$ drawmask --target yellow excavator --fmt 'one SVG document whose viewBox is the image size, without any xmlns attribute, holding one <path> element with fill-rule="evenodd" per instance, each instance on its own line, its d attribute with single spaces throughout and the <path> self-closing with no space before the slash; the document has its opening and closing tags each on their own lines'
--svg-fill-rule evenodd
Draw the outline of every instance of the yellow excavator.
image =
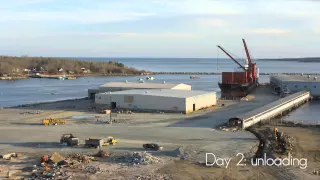
<svg viewBox="0 0 320 180">
<path fill-rule="evenodd" d="M 47 126 L 50 125 L 59 125 L 63 124 L 62 125 L 66 124 L 66 120 L 62 119 L 53 118 L 50 118 L 42 120 L 42 124 Z"/>
<path fill-rule="evenodd" d="M 110 136 L 108 136 L 106 141 L 104 142 L 103 146 L 116 145 L 118 142 L 114 137 Z"/>
</svg>

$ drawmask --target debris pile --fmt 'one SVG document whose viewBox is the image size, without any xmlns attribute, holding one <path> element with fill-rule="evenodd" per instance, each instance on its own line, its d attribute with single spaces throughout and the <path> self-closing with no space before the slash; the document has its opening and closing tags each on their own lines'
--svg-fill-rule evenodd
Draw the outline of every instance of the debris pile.
<svg viewBox="0 0 320 180">
<path fill-rule="evenodd" d="M 100 150 L 97 154 L 98 157 L 108 157 L 109 156 L 109 152 L 105 150 Z"/>
<path fill-rule="evenodd" d="M 153 179 L 162 180 L 168 180 L 172 179 L 171 177 L 166 174 L 162 175 L 163 174 L 152 174 L 150 175 L 141 175 L 135 176 L 135 180 L 155 180 Z"/>
<path fill-rule="evenodd" d="M 17 158 L 23 157 L 22 156 L 22 154 L 16 153 L 10 153 L 8 154 L 0 155 L 0 157 L 7 160 L 11 160 L 12 157 Z"/>
<path fill-rule="evenodd" d="M 180 147 L 175 150 L 175 152 L 180 159 L 181 160 L 189 160 L 194 159 L 196 158 L 198 153 L 197 153 L 196 149 L 190 146 L 184 146 L 186 147 L 182 146 L 184 147 Z"/>
<path fill-rule="evenodd" d="M 31 115 L 36 114 L 40 114 L 44 111 L 36 110 L 34 111 L 22 112 L 18 114 L 25 115 Z"/>
<path fill-rule="evenodd" d="M 87 170 L 88 172 L 93 173 L 101 172 L 100 168 L 95 168 L 91 166 L 86 166 L 88 165 L 86 164 L 96 159 L 92 157 L 80 154 L 72 155 L 68 156 L 64 158 L 59 154 L 55 152 L 51 155 L 42 156 L 41 159 L 41 163 L 39 166 L 35 165 L 33 166 L 32 175 L 32 179 L 62 179 L 67 177 L 68 173 L 66 172 L 66 168 L 77 169 Z"/>
<path fill-rule="evenodd" d="M 313 173 L 314 175 L 318 175 L 319 177 L 320 173 L 320 170 L 314 170 Z"/>
<path fill-rule="evenodd" d="M 278 143 L 278 148 L 283 152 L 281 153 L 292 152 L 294 146 L 293 143 L 295 139 L 292 137 L 282 132 L 276 132 L 276 139 Z"/>
<path fill-rule="evenodd" d="M 96 160 L 94 157 L 81 154 L 73 154 L 75 155 L 70 155 L 66 157 L 67 162 L 68 161 L 71 161 L 73 164 L 78 163 L 89 163 Z"/>
<path fill-rule="evenodd" d="M 127 164 L 136 165 L 142 164 L 143 165 L 151 164 L 156 163 L 160 163 L 161 161 L 160 159 L 155 157 L 148 153 L 144 152 L 134 152 L 126 155 L 122 156 L 116 158 L 116 161 L 119 161 Z"/>
</svg>

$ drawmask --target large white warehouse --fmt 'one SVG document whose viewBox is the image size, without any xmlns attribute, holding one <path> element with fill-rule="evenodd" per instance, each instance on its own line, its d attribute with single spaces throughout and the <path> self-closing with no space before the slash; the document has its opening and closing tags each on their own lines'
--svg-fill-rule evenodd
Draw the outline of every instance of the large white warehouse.
<svg viewBox="0 0 320 180">
<path fill-rule="evenodd" d="M 169 89 L 134 89 L 132 90 L 121 91 L 105 93 L 100 93 L 95 95 L 95 102 L 98 107 L 106 107 L 111 105 L 112 109 L 116 108 L 131 109 L 154 110 L 157 110 L 188 113 L 204 108 L 216 105 L 216 92 L 198 91 L 192 91 Z"/>
<path fill-rule="evenodd" d="M 274 75 L 270 77 L 270 84 L 274 87 L 276 91 L 280 93 L 284 91 L 294 92 L 298 92 L 303 90 L 307 90 L 310 91 L 311 96 L 318 97 L 320 97 L 320 80 L 317 76 L 303 75 L 284 75 L 280 74 L 282 75 Z"/>
</svg>

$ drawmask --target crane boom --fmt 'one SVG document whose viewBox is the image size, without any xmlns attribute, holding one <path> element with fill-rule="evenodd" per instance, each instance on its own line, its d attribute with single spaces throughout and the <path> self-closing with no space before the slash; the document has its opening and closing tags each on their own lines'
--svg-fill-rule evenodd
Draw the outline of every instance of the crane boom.
<svg viewBox="0 0 320 180">
<path fill-rule="evenodd" d="M 224 51 L 224 47 L 223 49 L 222 47 L 218 45 L 217 47 L 220 49 L 228 56 L 237 64 L 243 69 L 245 70 L 243 71 L 246 71 L 245 67 L 244 67 L 236 60 L 225 50 Z"/>
<path fill-rule="evenodd" d="M 242 39 L 244 45 L 247 58 L 248 58 L 249 64 L 252 64 L 252 62 L 248 48 L 246 44 L 245 39 Z"/>
</svg>

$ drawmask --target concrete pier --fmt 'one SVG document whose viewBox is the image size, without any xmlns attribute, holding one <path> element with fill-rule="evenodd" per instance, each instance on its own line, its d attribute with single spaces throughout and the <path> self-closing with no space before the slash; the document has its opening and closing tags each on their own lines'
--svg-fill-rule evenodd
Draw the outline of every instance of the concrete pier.
<svg viewBox="0 0 320 180">
<path fill-rule="evenodd" d="M 268 120 L 283 114 L 285 112 L 290 111 L 295 108 L 309 100 L 311 96 L 309 91 L 302 91 L 295 93 L 284 98 L 282 98 L 276 101 L 259 108 L 254 110 L 229 119 L 229 125 L 232 126 L 236 126 L 239 128 L 244 129 L 264 120 Z"/>
</svg>

